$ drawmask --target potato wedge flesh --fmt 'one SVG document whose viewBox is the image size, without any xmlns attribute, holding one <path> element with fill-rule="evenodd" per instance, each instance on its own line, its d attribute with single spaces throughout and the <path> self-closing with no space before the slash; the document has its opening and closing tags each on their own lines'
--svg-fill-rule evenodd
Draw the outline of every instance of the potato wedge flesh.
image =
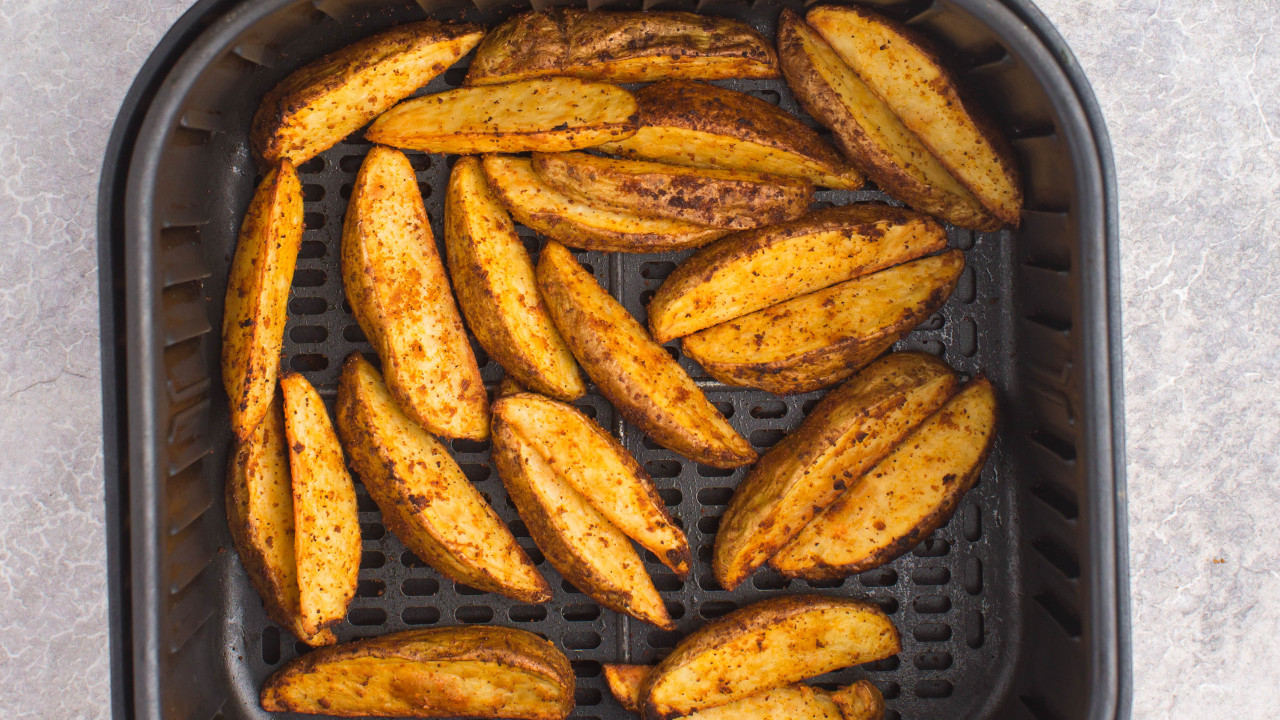
<svg viewBox="0 0 1280 720">
<path fill-rule="evenodd" d="M 796 684 L 763 691 L 723 705 L 708 708 L 683 716 L 687 720 L 846 720 L 830 695 L 823 690 L 800 684 Z M 611 693 L 625 709 L 638 713 L 641 687 L 652 666 L 604 664 L 604 671 Z"/>
<path fill-rule="evenodd" d="M 885 712 L 885 704 L 883 696 L 876 686 L 866 680 L 861 680 L 832 692 L 831 697 L 838 707 L 843 720 L 883 720 Z"/>
<path fill-rule="evenodd" d="M 639 698 L 641 687 L 645 678 L 652 669 L 651 665 L 621 664 L 604 663 L 603 672 L 612 695 L 625 709 L 634 713 L 640 713 Z"/>
<path fill-rule="evenodd" d="M 636 102 L 628 91 L 613 85 L 561 77 L 518 81 L 508 84 L 455 89 L 406 101 L 381 115 L 365 132 L 368 140 L 396 147 L 434 153 L 474 154 L 494 152 L 567 151 L 630 137 L 635 131 Z"/>
<path fill-rule="evenodd" d="M 990 382 L 981 377 L 967 385 L 909 435 L 892 452 L 851 485 L 850 489 L 816 518 L 770 561 L 784 575 L 816 578 L 841 577 L 877 567 L 910 550 L 951 516 L 960 500 L 978 478 L 993 440 L 996 416 L 996 397 Z"/>
</svg>

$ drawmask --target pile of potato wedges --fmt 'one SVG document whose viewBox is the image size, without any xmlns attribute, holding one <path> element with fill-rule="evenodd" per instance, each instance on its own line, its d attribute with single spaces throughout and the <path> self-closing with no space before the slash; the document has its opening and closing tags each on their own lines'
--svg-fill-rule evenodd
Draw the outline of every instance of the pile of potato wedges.
<svg viewBox="0 0 1280 720">
<path fill-rule="evenodd" d="M 766 563 L 785 576 L 823 581 L 891 562 L 945 523 L 982 471 L 996 434 L 997 394 L 985 376 L 962 379 L 938 357 L 890 349 L 945 304 L 965 270 L 964 252 L 948 248 L 946 224 L 985 232 L 1018 225 L 1023 195 L 1010 147 L 919 36 L 865 8 L 826 5 L 780 15 L 776 43 L 740 21 L 678 12 L 529 11 L 492 28 L 431 20 L 394 27 L 304 66 L 266 93 L 251 125 L 251 147 L 264 175 L 244 217 L 228 280 L 222 331 L 222 373 L 235 445 L 226 480 L 227 516 L 235 546 L 270 618 L 318 650 L 287 663 L 261 689 L 265 710 L 353 716 L 565 718 L 573 708 L 574 674 L 563 652 L 533 633 L 490 625 L 410 631 L 338 645 L 334 632 L 356 592 L 362 546 L 354 482 L 362 482 L 403 545 L 445 577 L 529 604 L 551 600 L 551 585 L 449 452 L 447 439 L 491 440 L 493 464 L 534 543 L 559 573 L 603 606 L 664 629 L 676 628 L 640 554 L 642 550 L 685 578 L 695 562 L 679 520 L 669 513 L 653 480 L 621 443 L 571 403 L 594 391 L 654 442 L 717 469 L 750 466 L 721 521 L 711 560 L 716 579 L 731 590 Z M 788 717 L 877 720 L 885 700 L 867 680 L 832 691 L 802 683 L 829 671 L 889 657 L 900 650 L 899 632 L 879 607 L 854 599 L 794 594 L 751 604 L 692 633 L 656 666 L 606 665 L 606 678 L 619 703 L 648 720 Z M 304 376 L 280 371 L 287 302 L 303 233 L 303 197 L 296 168 L 361 129 L 372 146 L 358 171 L 341 229 L 341 275 L 349 307 L 376 354 L 346 357 L 332 409 Z M 835 386 L 796 429 L 760 457 L 662 344 L 678 339 L 684 353 L 720 383 L 792 395 Z M 657 289 L 642 323 L 577 260 L 570 248 L 627 253 L 691 251 Z M 442 259 L 408 153 L 456 154 L 444 201 Z M 779 77 L 836 144 L 778 106 L 711 81 Z M 815 208 L 814 188 L 859 189 L 869 180 L 897 202 Z M 414 94 L 474 50 L 462 88 Z M 482 380 L 469 334 L 506 372 L 492 396 Z M 543 238 L 535 258 L 518 235 L 517 222 Z"/>
</svg>

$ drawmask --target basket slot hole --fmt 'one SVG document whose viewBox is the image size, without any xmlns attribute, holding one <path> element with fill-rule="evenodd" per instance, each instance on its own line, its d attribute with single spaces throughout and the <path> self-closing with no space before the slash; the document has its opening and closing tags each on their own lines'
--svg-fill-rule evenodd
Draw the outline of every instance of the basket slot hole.
<svg viewBox="0 0 1280 720">
<path fill-rule="evenodd" d="M 368 339 L 362 329 L 357 325 L 350 325 L 343 328 L 343 337 L 347 342 L 356 343 L 367 343 Z"/>
<path fill-rule="evenodd" d="M 289 315 L 314 315 L 323 314 L 328 308 L 327 303 L 323 298 L 315 297 L 295 297 L 290 300 L 288 307 Z"/>
<path fill-rule="evenodd" d="M 1072 638 L 1079 638 L 1082 633 L 1082 625 L 1079 615 L 1064 601 L 1052 594 L 1047 592 L 1036 595 L 1033 599 L 1044 608 L 1055 622 Z"/>
<path fill-rule="evenodd" d="M 897 584 L 898 580 L 898 574 L 893 568 L 883 567 L 864 572 L 859 575 L 859 582 L 865 587 L 889 587 Z"/>
<path fill-rule="evenodd" d="M 787 412 L 787 407 L 785 403 L 780 401 L 766 401 L 754 406 L 750 411 L 751 417 L 759 419 L 779 419 L 785 416 Z"/>
<path fill-rule="evenodd" d="M 471 596 L 478 596 L 485 595 L 487 592 L 457 581 L 454 581 L 455 592 L 460 595 Z"/>
<path fill-rule="evenodd" d="M 360 566 L 363 569 L 375 569 L 383 567 L 386 562 L 386 557 L 382 552 L 376 551 L 363 551 Z"/>
<path fill-rule="evenodd" d="M 490 440 L 476 440 L 461 438 L 451 440 L 452 449 L 456 452 L 461 453 L 479 453 L 488 451 L 491 445 Z"/>
<path fill-rule="evenodd" d="M 913 635 L 918 642 L 943 642 L 949 640 L 952 634 L 951 626 L 944 623 L 928 622 L 917 625 L 913 631 Z"/>
<path fill-rule="evenodd" d="M 836 578 L 838 579 L 814 580 L 805 581 L 810 587 L 816 589 L 829 589 L 838 588 L 842 586 L 844 582 L 844 578 Z"/>
<path fill-rule="evenodd" d="M 492 472 L 491 468 L 487 465 L 474 463 L 461 463 L 460 467 L 468 480 L 474 483 L 482 482 L 486 480 L 491 476 Z"/>
<path fill-rule="evenodd" d="M 317 231 L 323 229 L 327 222 L 326 216 L 320 212 L 306 212 L 304 216 L 305 231 Z"/>
<path fill-rule="evenodd" d="M 918 585 L 928 585 L 930 586 L 943 585 L 950 581 L 951 573 L 946 567 L 923 567 L 915 570 L 912 574 L 912 582 Z"/>
<path fill-rule="evenodd" d="M 600 607 L 592 604 L 572 604 L 563 606 L 561 614 L 566 621 L 573 622 L 587 622 L 597 620 L 600 615 Z"/>
<path fill-rule="evenodd" d="M 409 550 L 405 550 L 401 555 L 399 559 L 400 563 L 403 567 L 409 568 L 424 569 L 431 567 L 413 552 Z"/>
<path fill-rule="evenodd" d="M 325 159 L 321 156 L 317 156 L 297 166 L 296 170 L 300 174 L 314 174 L 322 172 L 326 167 Z"/>
<path fill-rule="evenodd" d="M 669 507 L 679 506 L 683 499 L 683 493 L 677 488 L 660 488 L 658 493 L 664 504 Z"/>
<path fill-rule="evenodd" d="M 962 533 L 967 541 L 974 542 L 980 539 L 982 530 L 981 517 L 981 508 L 975 503 L 968 503 L 965 507 L 961 520 Z"/>
<path fill-rule="evenodd" d="M 526 547 L 522 545 L 521 547 L 533 564 L 540 566 L 545 562 L 545 557 L 541 551 L 535 546 Z"/>
<path fill-rule="evenodd" d="M 945 318 L 941 313 L 935 313 L 915 328 L 916 331 L 935 331 L 940 329 L 944 326 Z"/>
<path fill-rule="evenodd" d="M 1077 519 L 1079 511 L 1077 501 L 1057 486 L 1049 483 L 1041 483 L 1032 486 L 1030 493 L 1052 508 L 1066 519 L 1071 520 Z"/>
<path fill-rule="evenodd" d="M 887 658 L 869 663 L 865 663 L 860 667 L 869 672 L 892 672 L 898 670 L 900 666 L 900 661 L 899 656 L 895 655 Z M 882 693 L 884 693 L 886 698 L 890 698 L 884 687 L 880 687 Z"/>
<path fill-rule="evenodd" d="M 585 594 L 568 580 L 561 580 L 561 586 L 564 591 L 565 592 L 570 594 L 581 595 Z"/>
<path fill-rule="evenodd" d="M 349 173 L 357 173 L 365 158 L 365 155 L 348 155 L 342 157 L 339 161 L 339 167 L 342 172 Z"/>
<path fill-rule="evenodd" d="M 599 661 L 585 660 L 575 660 L 570 663 L 576 677 L 581 678 L 592 678 L 599 677 L 602 673 L 602 665 Z"/>
<path fill-rule="evenodd" d="M 576 631 L 566 633 L 563 637 L 564 646 L 570 649 L 581 650 L 585 650 L 597 648 L 601 643 L 602 639 L 598 632 L 588 630 L 586 631 Z"/>
<path fill-rule="evenodd" d="M 322 371 L 328 368 L 329 364 L 329 360 L 325 355 L 319 354 L 301 354 L 293 356 L 290 360 L 290 368 L 295 371 L 300 372 L 315 372 Z"/>
<path fill-rule="evenodd" d="M 326 191 L 322 185 L 311 183 L 302 185 L 303 202 L 317 202 L 321 200 L 325 197 Z"/>
<path fill-rule="evenodd" d="M 823 397 L 815 397 L 808 400 L 804 401 L 801 408 L 803 415 L 808 416 L 817 406 Z"/>
<path fill-rule="evenodd" d="M 323 270 L 307 268 L 296 269 L 293 278 L 293 287 L 319 287 L 324 285 L 327 281 L 327 274 Z"/>
<path fill-rule="evenodd" d="M 545 619 L 547 615 L 546 609 L 541 606 L 523 604 L 514 606 L 508 610 L 508 618 L 514 622 L 539 622 Z"/>
<path fill-rule="evenodd" d="M 755 430 L 751 433 L 749 439 L 752 445 L 758 448 L 765 449 L 770 448 L 777 444 L 787 434 L 784 430 L 772 428 Z"/>
<path fill-rule="evenodd" d="M 275 625 L 269 625 L 263 629 L 262 636 L 262 650 L 261 654 L 264 663 L 268 665 L 273 665 L 279 662 L 281 658 L 280 631 Z"/>
<path fill-rule="evenodd" d="M 652 460 L 644 462 L 644 469 L 651 477 L 660 478 L 669 478 L 676 477 L 681 473 L 682 465 L 678 460 L 665 459 L 663 460 Z"/>
<path fill-rule="evenodd" d="M 667 649 L 674 648 L 679 641 L 683 638 L 683 634 L 677 631 L 655 630 L 649 632 L 646 639 L 649 646 L 655 649 Z"/>
<path fill-rule="evenodd" d="M 686 611 L 684 606 L 681 602 L 675 601 L 669 601 L 664 603 L 668 613 L 673 620 L 678 620 L 684 617 Z"/>
<path fill-rule="evenodd" d="M 720 413 L 723 416 L 727 419 L 733 417 L 735 410 L 733 405 L 731 402 L 723 401 L 712 402 L 713 404 Z"/>
<path fill-rule="evenodd" d="M 384 624 L 387 618 L 385 610 L 378 608 L 373 608 L 361 607 L 352 609 L 348 612 L 347 619 L 350 624 L 360 627 L 373 626 L 378 626 Z"/>
<path fill-rule="evenodd" d="M 785 589 L 791 584 L 790 580 L 771 570 L 766 570 L 755 575 L 752 579 L 752 583 L 755 588 L 762 590 L 780 590 Z"/>
<path fill-rule="evenodd" d="M 327 339 L 329 334 L 327 329 L 321 326 L 298 326 L 290 329 L 290 338 L 292 342 L 299 344 L 314 344 L 323 342 Z"/>
<path fill-rule="evenodd" d="M 423 182 L 419 182 L 418 187 L 421 195 L 424 200 L 432 195 L 433 189 L 430 183 Z"/>
<path fill-rule="evenodd" d="M 872 597 L 869 601 L 879 606 L 886 614 L 892 615 L 897 613 L 900 608 L 900 603 L 896 598 L 890 597 Z"/>
<path fill-rule="evenodd" d="M 983 646 L 985 637 L 984 618 L 980 611 L 974 610 L 966 614 L 964 624 L 965 628 L 965 641 L 968 646 L 973 649 L 977 649 Z"/>
<path fill-rule="evenodd" d="M 947 669 L 953 664 L 953 659 L 950 653 L 944 652 L 926 652 L 917 654 L 914 659 L 914 664 L 919 670 L 926 671 L 938 671 Z"/>
<path fill-rule="evenodd" d="M 643 436 L 642 441 L 643 446 L 647 449 L 654 450 L 661 450 L 665 448 L 646 434 Z"/>
<path fill-rule="evenodd" d="M 580 404 L 576 404 L 575 408 L 594 421 L 598 415 L 598 410 L 592 405 L 584 403 Z"/>
<path fill-rule="evenodd" d="M 934 537 L 929 537 L 914 549 L 913 554 L 918 557 L 926 558 L 931 557 L 939 557 L 946 556 L 950 550 L 950 543 L 946 539 Z"/>
<path fill-rule="evenodd" d="M 941 614 L 949 611 L 952 605 L 949 597 L 942 595 L 930 595 L 916 598 L 913 602 L 913 609 L 920 614 Z"/>
<path fill-rule="evenodd" d="M 439 590 L 440 586 L 438 580 L 431 578 L 410 578 L 402 582 L 401 590 L 405 596 L 416 597 L 435 595 Z"/>
<path fill-rule="evenodd" d="M 699 607 L 699 615 L 706 620 L 713 620 L 724 616 L 737 609 L 737 603 L 727 600 L 718 600 L 704 603 Z"/>
<path fill-rule="evenodd" d="M 375 598 L 382 597 L 385 592 L 385 585 L 383 581 L 372 579 L 361 579 L 358 584 L 356 593 L 357 597 L 370 598 Z"/>
<path fill-rule="evenodd" d="M 683 590 L 685 583 L 680 578 L 673 574 L 669 573 L 655 573 L 652 578 L 655 588 L 661 592 L 673 592 Z"/>
<path fill-rule="evenodd" d="M 665 261 L 659 262 L 646 262 L 641 264 L 640 269 L 640 274 L 642 278 L 653 280 L 662 280 L 667 278 L 677 265 L 673 262 Z"/>
<path fill-rule="evenodd" d="M 698 585 L 704 590 L 710 592 L 721 592 L 725 589 L 718 581 L 712 572 L 706 572 L 698 576 Z"/>
<path fill-rule="evenodd" d="M 697 528 L 702 532 L 709 535 L 717 533 L 719 524 L 720 516 L 706 516 L 699 519 L 697 523 Z"/>
<path fill-rule="evenodd" d="M 728 477 L 734 473 L 734 469 L 717 468 L 701 464 L 697 464 L 697 471 L 700 477 Z"/>
<path fill-rule="evenodd" d="M 489 607 L 476 605 L 468 605 L 459 607 L 455 610 L 454 617 L 458 622 L 471 624 L 484 623 L 488 622 L 493 619 L 494 613 L 493 609 Z"/>
<path fill-rule="evenodd" d="M 1080 571 L 1079 562 L 1074 552 L 1049 537 L 1041 537 L 1032 541 L 1032 548 L 1069 579 L 1075 579 L 1079 577 Z"/>
<path fill-rule="evenodd" d="M 575 689 L 574 697 L 576 706 L 592 706 L 600 704 L 602 700 L 602 693 L 595 688 L 579 687 Z"/>
<path fill-rule="evenodd" d="M 298 257 L 300 259 L 315 259 L 324 257 L 327 251 L 327 247 L 323 242 L 310 240 L 302 242 Z"/>
<path fill-rule="evenodd" d="M 441 614 L 437 608 L 431 607 L 406 607 L 401 613 L 401 618 L 404 623 L 410 625 L 417 625 L 434 624 L 440 620 Z"/>
<path fill-rule="evenodd" d="M 984 582 L 983 577 L 983 569 L 981 559 L 975 556 L 967 559 L 963 569 L 962 580 L 962 584 L 967 592 L 972 595 L 976 595 L 982 592 Z"/>
<path fill-rule="evenodd" d="M 733 494 L 733 489 L 726 487 L 713 487 L 701 489 L 698 493 L 697 498 L 700 505 L 713 506 L 727 505 Z"/>
<path fill-rule="evenodd" d="M 364 490 L 361 484 L 357 490 L 357 506 L 358 512 L 366 513 L 369 512 L 379 512 L 380 509 L 375 500 Z"/>
<path fill-rule="evenodd" d="M 361 538 L 365 541 L 376 541 L 382 539 L 386 532 L 384 526 L 379 523 L 361 523 Z"/>
<path fill-rule="evenodd" d="M 930 699 L 940 699 L 950 697 L 954 689 L 952 683 L 946 680 L 938 679 L 931 679 L 917 682 L 914 689 L 917 696 L 921 698 Z"/>
</svg>

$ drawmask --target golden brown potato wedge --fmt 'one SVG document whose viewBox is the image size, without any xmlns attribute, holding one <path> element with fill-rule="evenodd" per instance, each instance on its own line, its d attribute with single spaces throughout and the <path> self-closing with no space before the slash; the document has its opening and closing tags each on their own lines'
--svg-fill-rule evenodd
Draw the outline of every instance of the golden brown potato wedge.
<svg viewBox="0 0 1280 720">
<path fill-rule="evenodd" d="M 876 203 L 867 203 L 818 210 L 788 223 L 729 236 L 700 250 L 676 268 L 655 294 L 648 308 L 650 329 L 659 342 L 681 337 L 770 306 L 872 272 L 943 249 L 947 242 L 944 228 L 923 214 Z"/>
<path fill-rule="evenodd" d="M 304 634 L 313 635 L 345 618 L 347 607 L 355 595 L 362 552 L 361 535 L 354 484 L 347 470 L 342 449 L 322 399 L 313 386 L 301 375 L 292 372 L 280 380 L 292 483 L 296 559 L 301 625 Z"/>
<path fill-rule="evenodd" d="M 550 599 L 550 587 L 521 548 L 515 538 L 439 441 L 426 432 L 397 406 L 377 370 L 357 352 L 346 360 L 340 380 L 337 407 L 337 425 L 353 466 L 382 512 L 385 525 L 413 552 L 447 577 L 486 591 L 499 593 L 523 602 L 538 603 Z"/>
<path fill-rule="evenodd" d="M 476 361 L 440 259 L 411 163 L 400 151 L 375 146 L 363 162 L 349 201 L 342 238 L 342 267 L 346 296 L 357 320 L 380 357 L 387 384 L 403 410 L 432 433 L 452 438 L 484 439 L 488 434 L 488 401 Z"/>
<path fill-rule="evenodd" d="M 800 103 L 814 118 L 833 131 L 837 145 L 881 190 L 913 207 L 961 227 L 979 230 L 997 230 L 1002 224 L 927 148 L 836 53 L 822 37 L 792 10 L 786 8 L 779 17 L 778 44 L 781 64 L 788 83 Z"/>
<path fill-rule="evenodd" d="M 737 488 L 720 523 L 713 554 L 713 570 L 721 585 L 732 590 L 794 537 L 819 512 L 833 502 L 849 485 L 888 453 L 906 435 L 945 402 L 957 384 L 955 373 L 940 359 L 921 353 L 896 353 L 879 360 L 827 395 L 795 430 L 766 453 Z"/>
<path fill-rule="evenodd" d="M 640 713 L 639 700 L 639 693 L 644 680 L 652 669 L 651 665 L 623 664 L 604 663 L 603 672 L 612 695 L 625 709 L 635 713 Z"/>
<path fill-rule="evenodd" d="M 813 579 L 841 578 L 882 565 L 910 550 L 951 517 L 963 495 L 973 486 L 982 470 L 994 439 L 997 410 L 995 391 L 985 377 L 978 376 L 912 432 L 895 449 L 859 479 L 852 482 L 850 488 L 775 555 L 769 563 L 785 575 Z"/>
<path fill-rule="evenodd" d="M 617 612 L 627 614 L 665 629 L 674 629 L 674 624 L 640 557 L 625 534 L 596 509 L 591 502 L 562 479 L 534 448 L 507 424 L 502 414 L 494 414 L 492 458 L 511 499 L 534 540 L 554 567 L 569 581 L 598 602 Z M 521 396 L 502 399 L 499 404 Z"/>
<path fill-rule="evenodd" d="M 885 713 L 885 702 L 882 694 L 876 686 L 866 680 L 860 680 L 835 691 L 830 695 L 837 705 L 844 720 L 883 720 Z"/>
<path fill-rule="evenodd" d="M 537 289 L 533 264 L 516 231 L 510 216 L 491 190 L 478 157 L 463 157 L 453 166 L 445 202 L 445 230 L 448 264 L 459 302 L 467 321 L 484 350 L 525 386 L 559 399 L 571 400 L 582 396 L 586 389 L 573 356 L 555 328 Z"/>
<path fill-rule="evenodd" d="M 368 129 L 365 137 L 373 142 L 431 153 L 477 154 L 490 152 L 561 151 L 579 149 L 629 137 L 636 131 L 636 102 L 629 92 L 614 85 L 565 77 L 557 77 L 451 90 L 408 100 L 382 114 Z"/>
<path fill-rule="evenodd" d="M 530 393 L 525 393 L 495 401 L 493 413 L 536 452 L 561 480 L 576 490 L 599 512 L 626 535 L 651 552 L 681 577 L 687 577 L 691 558 L 687 540 L 668 512 L 650 477 L 621 445 L 584 414 L 570 405 Z"/>
<path fill-rule="evenodd" d="M 601 145 L 597 149 L 632 159 L 647 160 L 693 167 L 732 169 L 802 178 L 820 186 L 838 189 L 857 190 L 865 184 L 863 177 L 814 131 L 789 113 L 770 103 L 744 93 L 701 82 L 670 80 L 652 84 L 633 92 L 639 107 L 638 132 L 630 138 Z"/>
<path fill-rule="evenodd" d="M 642 161 L 613 159 L 582 153 L 534 153 L 533 168 L 544 181 L 564 193 L 587 203 L 618 211 L 685 221 L 726 229 L 748 229 L 790 220 L 802 215 L 809 206 L 814 187 L 807 180 L 735 170 L 697 168 Z"/>
<path fill-rule="evenodd" d="M 259 700 L 266 711 L 349 716 L 410 717 L 491 717 L 524 720 L 562 720 L 572 711 L 576 678 L 567 658 L 549 642 L 529 632 L 503 627 L 474 625 L 405 631 L 330 647 L 296 658 L 266 680 Z"/>
<path fill-rule="evenodd" d="M 671 251 L 702 246 L 727 234 L 728 230 L 673 220 L 612 211 L 571 197 L 550 186 L 534 171 L 529 158 L 489 154 L 483 160 L 483 166 L 492 188 L 517 221 L 539 233 L 572 247 L 594 250 L 639 253 Z"/>
<path fill-rule="evenodd" d="M 286 161 L 268 173 L 258 187 L 242 222 L 229 277 L 223 315 L 221 365 L 224 387 L 228 397 L 233 433 L 242 441 L 248 438 L 267 413 L 275 394 L 287 311 L 287 303 L 303 231 L 303 203 L 301 187 L 294 166 Z"/>
<path fill-rule="evenodd" d="M 682 12 L 590 12 L 575 8 L 556 8 L 546 12 L 526 12 L 496 27 L 477 51 L 466 79 L 467 85 L 481 85 L 549 75 L 564 75 L 619 83 L 646 82 L 669 78 L 699 79 L 770 78 L 779 76 L 775 54 L 764 37 L 741 21 Z"/>
<path fill-rule="evenodd" d="M 901 649 L 898 632 L 888 617 L 875 605 L 850 599 L 812 595 L 793 595 L 768 599 L 736 611 L 688 635 L 646 678 L 640 692 L 640 704 L 645 720 L 665 720 L 739 701 L 749 696 L 852 665 L 879 660 L 896 654 Z"/>
<path fill-rule="evenodd" d="M 289 75 L 265 96 L 254 117 L 250 138 L 256 158 L 269 164 L 285 158 L 298 165 L 329 148 L 429 82 L 476 46 L 485 32 L 480 25 L 426 21 L 402 25 L 353 44 L 309 64 Z"/>
<path fill-rule="evenodd" d="M 581 267 L 566 248 L 552 241 L 543 248 L 537 269 L 538 284 L 554 321 L 585 371 L 624 417 L 661 444 L 699 462 L 716 467 L 735 467 L 751 463 L 757 455 L 746 440 L 727 422 L 673 358 L 649 336 L 643 327 Z"/>
<path fill-rule="evenodd" d="M 759 388 L 777 394 L 801 393 L 838 383 L 872 361 L 944 305 L 958 281 L 965 264 L 962 250 L 953 250 L 939 255 L 915 260 L 814 292 L 689 335 L 682 340 L 683 351 L 715 378 L 727 384 Z"/>
<path fill-rule="evenodd" d="M 280 398 L 277 394 L 267 414 L 246 440 L 238 444 L 228 470 L 225 489 L 228 524 L 233 541 L 250 580 L 262 599 L 268 616 L 313 647 L 332 644 L 337 640 L 328 628 L 314 635 L 302 630 L 295 544 L 293 499 L 286 434 Z"/>
</svg>

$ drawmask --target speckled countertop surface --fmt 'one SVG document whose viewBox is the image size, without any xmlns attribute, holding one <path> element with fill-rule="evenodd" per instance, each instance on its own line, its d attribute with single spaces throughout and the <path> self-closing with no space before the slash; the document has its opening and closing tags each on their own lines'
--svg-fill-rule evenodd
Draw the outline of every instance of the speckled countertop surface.
<svg viewBox="0 0 1280 720">
<path fill-rule="evenodd" d="M 1121 191 L 1125 378 L 1136 718 L 1273 716 L 1280 672 L 1280 543 L 1276 542 L 1280 503 L 1280 88 L 1280 3 L 1188 0 L 1041 0 L 1040 5 L 1058 25 L 1091 79 L 1110 127 Z M 9 718 L 89 718 L 109 716 L 100 420 L 95 205 L 98 169 L 111 124 L 129 82 L 163 32 L 191 4 L 186 0 L 4 0 L 0 14 L 0 226 L 0 600 L 0 707 Z"/>
</svg>

